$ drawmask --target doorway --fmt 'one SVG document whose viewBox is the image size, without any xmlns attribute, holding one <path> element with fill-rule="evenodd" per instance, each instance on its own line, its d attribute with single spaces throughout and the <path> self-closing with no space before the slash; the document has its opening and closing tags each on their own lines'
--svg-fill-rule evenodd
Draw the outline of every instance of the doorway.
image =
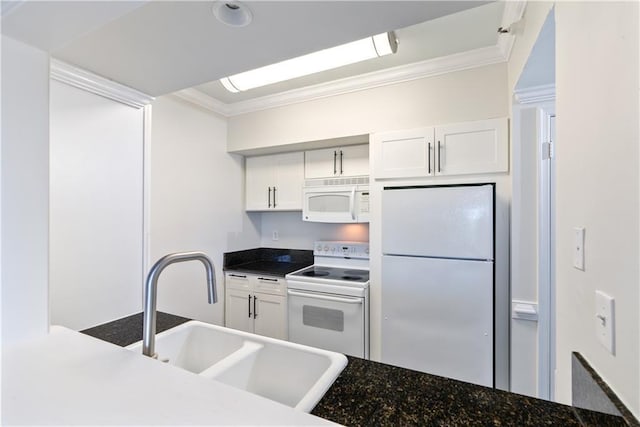
<svg viewBox="0 0 640 427">
<path fill-rule="evenodd" d="M 513 182 L 512 231 L 512 278 L 511 282 L 512 302 L 511 341 L 511 391 L 553 401 L 555 393 L 555 264 L 555 168 L 554 164 L 556 116 L 555 107 L 555 23 L 553 9 L 547 17 L 516 86 L 513 107 Z"/>
</svg>

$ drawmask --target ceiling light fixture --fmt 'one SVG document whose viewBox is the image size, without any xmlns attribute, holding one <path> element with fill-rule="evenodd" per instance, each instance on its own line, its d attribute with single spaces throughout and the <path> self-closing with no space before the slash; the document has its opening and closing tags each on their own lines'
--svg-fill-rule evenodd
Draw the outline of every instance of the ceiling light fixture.
<svg viewBox="0 0 640 427">
<path fill-rule="evenodd" d="M 229 91 L 235 93 L 307 75 L 374 58 L 396 53 L 397 49 L 397 41 L 394 32 L 387 32 L 349 43 L 280 62 L 220 79 L 223 86 Z"/>
<path fill-rule="evenodd" d="M 230 26 L 239 27 L 243 27 L 249 24 L 252 20 L 252 14 L 250 9 L 239 1 L 216 1 L 213 6 L 213 14 L 219 21 Z"/>
</svg>

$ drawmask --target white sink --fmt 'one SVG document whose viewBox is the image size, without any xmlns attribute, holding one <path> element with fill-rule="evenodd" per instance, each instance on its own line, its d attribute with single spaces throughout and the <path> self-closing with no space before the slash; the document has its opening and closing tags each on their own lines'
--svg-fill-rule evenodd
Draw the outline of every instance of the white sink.
<svg viewBox="0 0 640 427">
<path fill-rule="evenodd" d="M 305 412 L 310 412 L 332 384 L 347 364 L 347 358 L 342 354 L 243 332 L 196 321 L 191 321 L 156 335 L 155 350 L 160 360 L 207 378 L 219 381 L 278 402 Z M 126 347 L 131 350 L 141 352 L 142 341 Z"/>
</svg>

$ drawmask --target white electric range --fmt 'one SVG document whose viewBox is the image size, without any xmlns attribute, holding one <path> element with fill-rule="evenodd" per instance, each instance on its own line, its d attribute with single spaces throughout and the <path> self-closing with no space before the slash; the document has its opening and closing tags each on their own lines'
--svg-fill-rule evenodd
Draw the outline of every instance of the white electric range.
<svg viewBox="0 0 640 427">
<path fill-rule="evenodd" d="M 368 359 L 369 355 L 369 244 L 361 242 L 319 241 L 314 244 L 314 265 L 286 275 L 288 294 L 288 320 L 290 341 Z"/>
</svg>

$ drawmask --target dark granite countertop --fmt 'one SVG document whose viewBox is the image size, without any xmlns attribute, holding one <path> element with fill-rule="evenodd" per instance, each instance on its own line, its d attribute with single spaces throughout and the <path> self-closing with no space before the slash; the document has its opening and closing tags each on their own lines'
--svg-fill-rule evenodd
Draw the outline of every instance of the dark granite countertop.
<svg viewBox="0 0 640 427">
<path fill-rule="evenodd" d="M 585 410 L 579 412 L 573 407 L 414 371 L 348 356 L 349 363 L 329 390 L 313 410 L 312 414 L 347 426 L 407 426 L 412 425 L 451 426 L 627 426 L 622 417 Z M 82 331 L 84 333 L 123 346 L 142 340 L 142 313 Z M 190 319 L 158 312 L 157 332 L 160 332 L 185 322 Z"/>
<path fill-rule="evenodd" d="M 143 312 L 84 330 L 80 332 L 105 341 L 124 347 L 142 340 L 143 322 Z M 159 333 L 179 325 L 192 319 L 190 319 L 157 311 L 156 332 Z"/>
<path fill-rule="evenodd" d="M 588 423 L 579 419 L 573 407 L 503 391 L 361 359 L 350 357 L 348 365 L 311 413 L 341 424 L 352 426 L 405 426 L 409 425 L 456 426 L 626 426 L 624 420 L 620 417 L 589 411 Z"/>
<path fill-rule="evenodd" d="M 287 274 L 313 264 L 313 251 L 309 250 L 281 249 L 273 248 L 255 248 L 253 249 L 224 253 L 223 266 L 224 271 L 235 271 L 256 274 L 265 274 L 283 277 Z"/>
</svg>

